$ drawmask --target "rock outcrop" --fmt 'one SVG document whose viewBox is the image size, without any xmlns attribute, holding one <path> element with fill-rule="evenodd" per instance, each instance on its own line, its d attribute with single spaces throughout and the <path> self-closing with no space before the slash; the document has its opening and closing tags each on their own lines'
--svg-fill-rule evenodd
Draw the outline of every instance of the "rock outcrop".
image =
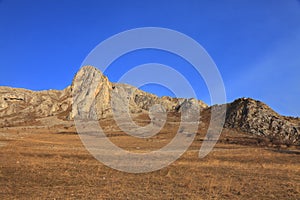
<svg viewBox="0 0 300 200">
<path fill-rule="evenodd" d="M 16 88 L 4 87 L 0 87 L 0 118 L 4 118 L 7 120 L 13 121 L 15 119 L 22 119 L 25 121 L 29 119 L 38 118 L 48 116 L 57 115 L 70 109 L 71 99 L 70 86 L 64 90 L 60 91 L 56 90 L 38 91 L 34 92 L 29 90 Z"/>
<path fill-rule="evenodd" d="M 159 104 L 164 111 L 180 112 L 182 107 L 188 102 L 196 104 L 201 109 L 208 107 L 204 102 L 193 99 L 188 99 L 165 97 L 160 98 L 153 94 L 148 93 L 126 84 L 112 83 L 97 69 L 91 66 L 87 66 L 80 69 L 75 76 L 71 85 L 62 91 L 56 90 L 34 91 L 23 89 L 4 87 L 0 87 L 0 118 L 11 122 L 12 125 L 14 121 L 26 121 L 32 119 L 56 115 L 71 120 L 77 115 L 83 116 L 86 118 L 94 118 L 101 119 L 113 114 L 113 112 L 122 112 L 139 113 L 145 111 L 149 111 L 154 105 Z"/>
<path fill-rule="evenodd" d="M 183 106 L 189 103 L 190 104 L 195 104 L 200 110 L 208 107 L 204 102 L 194 99 L 188 99 L 165 97 L 160 98 L 156 95 L 145 92 L 133 86 L 125 84 L 116 83 L 112 83 L 97 69 L 91 66 L 85 66 L 76 75 L 73 81 L 71 88 L 74 98 L 73 107 L 69 118 L 72 119 L 77 116 L 84 118 L 103 118 L 113 114 L 113 112 L 124 113 L 137 113 L 150 110 L 154 105 L 158 104 L 162 106 L 165 111 L 170 112 L 180 112 Z"/>
<path fill-rule="evenodd" d="M 201 113 L 210 113 L 212 109 L 218 112 L 219 108 L 227 106 L 226 117 L 224 127 L 231 128 L 251 134 L 262 136 L 288 144 L 300 144 L 300 118 L 285 117 L 278 114 L 265 104 L 259 101 L 248 98 L 240 98 L 233 102 L 226 105 L 219 105 L 208 107 L 204 102 L 195 99 L 173 98 L 165 96 L 161 98 L 153 94 L 148 93 L 126 84 L 113 83 L 97 69 L 91 66 L 85 66 L 79 70 L 75 76 L 71 85 L 62 91 L 55 90 L 41 91 L 32 91 L 24 89 L 11 88 L 7 87 L 0 87 L 0 126 L 14 125 L 22 122 L 55 115 L 61 118 L 71 120 L 78 116 L 82 118 L 91 118 L 96 120 L 110 116 L 117 113 L 119 115 L 124 113 L 125 118 L 131 117 L 127 114 L 146 112 L 156 118 L 154 113 L 158 113 L 169 112 L 183 112 L 187 110 L 190 112 L 187 116 L 199 113 L 193 108 L 198 108 L 204 111 Z"/>
<path fill-rule="evenodd" d="M 264 136 L 271 139 L 281 143 L 290 144 L 300 144 L 300 120 L 296 118 L 284 117 L 273 111 L 270 107 L 263 103 L 259 101 L 248 98 L 241 98 L 236 100 L 232 103 L 228 104 L 225 125 L 225 127 L 229 128 L 233 128 L 238 130 L 256 135 Z"/>
<path fill-rule="evenodd" d="M 75 76 L 72 83 L 71 88 L 73 99 L 72 105 L 72 109 L 69 116 L 69 119 L 74 119 L 74 117 L 79 116 L 86 118 L 94 118 L 98 114 L 100 118 L 105 117 L 106 113 L 111 110 L 110 101 L 110 91 L 114 88 L 107 78 L 100 71 L 93 67 L 87 66 L 79 70 Z M 93 112 L 94 111 L 93 107 L 96 107 L 97 113 Z"/>
</svg>

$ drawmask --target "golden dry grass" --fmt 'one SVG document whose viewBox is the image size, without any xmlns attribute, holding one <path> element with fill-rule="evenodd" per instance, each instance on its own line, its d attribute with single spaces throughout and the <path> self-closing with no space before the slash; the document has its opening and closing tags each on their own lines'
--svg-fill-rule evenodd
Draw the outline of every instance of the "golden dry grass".
<svg viewBox="0 0 300 200">
<path fill-rule="evenodd" d="M 7 145 L 0 147 L 0 199 L 7 199 L 300 199 L 300 161 L 299 149 L 292 147 L 280 153 L 277 148 L 261 146 L 255 142 L 257 138 L 228 130 L 223 131 L 221 139 L 210 154 L 203 159 L 198 159 L 198 153 L 205 131 L 201 129 L 188 151 L 179 159 L 169 166 L 158 171 L 142 174 L 130 174 L 109 168 L 94 159 L 84 147 L 75 131 L 74 127 L 65 127 L 61 125 L 54 128 L 37 127 L 29 129 L 14 127 L 8 129 L 3 127 L 0 131 L 7 135 L 0 137 L 0 141 Z M 110 119 L 100 122 L 105 126 L 111 125 L 114 131 L 109 132 L 111 140 L 118 145 L 132 151 L 136 151 L 138 145 L 140 150 L 151 150 L 160 148 L 173 137 L 177 127 L 172 124 L 167 125 L 158 135 L 146 140 L 134 138 L 123 133 L 114 126 Z M 142 116 L 139 123 L 147 123 L 147 118 Z"/>
</svg>

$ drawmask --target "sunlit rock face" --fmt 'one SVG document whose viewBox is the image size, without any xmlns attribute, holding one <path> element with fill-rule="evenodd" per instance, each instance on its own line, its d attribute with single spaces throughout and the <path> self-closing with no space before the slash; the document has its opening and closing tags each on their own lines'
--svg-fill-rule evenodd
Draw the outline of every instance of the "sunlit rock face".
<svg viewBox="0 0 300 200">
<path fill-rule="evenodd" d="M 73 120 L 75 117 L 98 120 L 104 118 L 114 116 L 118 116 L 124 119 L 130 118 L 130 114 L 146 112 L 151 117 L 158 122 L 163 121 L 159 118 L 169 112 L 181 113 L 183 120 L 192 121 L 198 121 L 198 112 L 205 111 L 209 112 L 214 109 L 218 119 L 218 109 L 223 106 L 227 107 L 226 117 L 224 127 L 231 128 L 251 134 L 263 136 L 283 143 L 300 144 L 300 118 L 294 118 L 281 116 L 264 103 L 248 98 L 240 98 L 231 103 L 224 105 L 217 105 L 209 107 L 203 102 L 195 99 L 173 98 L 165 96 L 161 98 L 153 94 L 148 93 L 128 84 L 113 83 L 97 69 L 91 66 L 85 66 L 80 69 L 75 76 L 71 85 L 63 90 L 32 91 L 24 89 L 5 87 L 0 87 L 0 126 L 6 126 L 50 116 L 56 116 L 65 120 Z M 226 114 L 220 112 L 220 116 Z"/>
<path fill-rule="evenodd" d="M 181 111 L 180 107 L 188 102 L 192 102 L 197 105 L 201 110 L 208 106 L 203 102 L 195 99 L 189 100 L 167 97 L 158 98 L 158 96 L 142 91 L 133 86 L 127 84 L 111 83 L 106 76 L 103 75 L 100 71 L 95 68 L 90 66 L 85 66 L 75 76 L 71 88 L 73 96 L 73 107 L 69 118 L 72 119 L 77 115 L 83 118 L 95 118 L 96 115 L 98 119 L 112 115 L 114 113 L 137 113 L 150 110 L 154 106 L 158 104 L 162 106 L 165 111 L 172 112 L 179 112 Z"/>
</svg>

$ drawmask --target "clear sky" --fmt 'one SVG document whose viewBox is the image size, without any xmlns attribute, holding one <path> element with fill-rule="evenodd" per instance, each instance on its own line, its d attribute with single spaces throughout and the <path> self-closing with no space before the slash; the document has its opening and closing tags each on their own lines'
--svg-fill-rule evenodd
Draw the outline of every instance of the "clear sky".
<svg viewBox="0 0 300 200">
<path fill-rule="evenodd" d="M 219 0 L 215 1 L 187 0 L 154 0 L 148 1 L 134 0 L 109 0 L 105 1 L 97 0 L 93 1 L 77 0 L 0 0 L 0 85 L 26 88 L 35 90 L 50 89 L 62 89 L 70 84 L 74 75 L 89 52 L 102 41 L 115 34 L 129 29 L 141 27 L 162 27 L 177 30 L 193 38 L 205 48 L 217 65 L 223 78 L 229 102 L 240 97 L 251 97 L 265 102 L 278 112 L 285 115 L 300 116 L 300 0 Z M 194 86 L 199 98 L 210 104 L 209 95 L 203 82 L 193 78 L 193 71 L 188 69 L 188 63 L 177 57 L 160 51 L 148 50 L 150 51 L 133 52 L 116 60 L 105 73 L 111 81 L 117 81 L 124 72 L 137 65 L 150 62 L 156 62 L 171 66 L 178 69 L 187 77 Z M 142 87 L 146 90 L 159 95 L 170 95 L 169 91 L 155 85 Z"/>
</svg>

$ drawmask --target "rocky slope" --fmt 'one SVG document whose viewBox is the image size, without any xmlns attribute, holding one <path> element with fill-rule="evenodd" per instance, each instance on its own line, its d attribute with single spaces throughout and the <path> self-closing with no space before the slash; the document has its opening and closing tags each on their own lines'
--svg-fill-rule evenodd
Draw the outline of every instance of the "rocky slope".
<svg viewBox="0 0 300 200">
<path fill-rule="evenodd" d="M 70 114 L 69 118 L 72 119 L 77 115 L 86 118 L 97 116 L 98 119 L 111 115 L 113 112 L 124 113 L 130 112 L 131 113 L 137 113 L 150 110 L 153 106 L 157 104 L 162 106 L 161 109 L 168 111 L 180 112 L 183 107 L 191 103 L 197 105 L 200 110 L 208 107 L 204 102 L 194 99 L 188 99 L 165 97 L 160 98 L 156 95 L 145 92 L 127 84 L 111 83 L 100 71 L 95 68 L 90 66 L 86 66 L 79 71 L 74 78 L 71 88 L 73 92 L 74 96 L 73 108 Z M 91 110 L 96 110 L 96 114 Z"/>
<path fill-rule="evenodd" d="M 180 112 L 182 108 L 191 104 L 197 104 L 201 110 L 208 106 L 203 102 L 195 99 L 190 99 L 163 97 L 161 98 L 153 94 L 148 93 L 126 84 L 112 83 L 97 69 L 90 66 L 85 66 L 75 76 L 71 85 L 62 91 L 55 90 L 39 91 L 32 91 L 24 89 L 11 88 L 7 87 L 0 87 L 0 125 L 5 126 L 17 124 L 38 118 L 56 115 L 72 120 L 78 114 L 87 118 L 94 116 L 99 119 L 112 115 L 113 112 L 119 112 L 126 113 L 128 110 L 131 113 L 137 113 L 147 111 L 156 104 L 161 105 L 161 109 L 168 111 Z M 96 113 L 92 112 L 95 106 Z"/>
<path fill-rule="evenodd" d="M 5 87 L 0 87 L 0 125 L 5 126 L 13 125 L 17 123 L 29 121 L 38 118 L 49 116 L 57 115 L 61 113 L 66 112 L 70 110 L 71 100 L 71 93 L 70 86 L 64 90 L 60 91 L 56 90 L 38 91 L 32 91 L 24 89 Z"/>
<path fill-rule="evenodd" d="M 265 136 L 273 141 L 276 141 L 280 143 L 291 144 L 300 144 L 300 118 L 285 117 L 280 115 L 274 111 L 267 105 L 259 101 L 248 98 L 240 98 L 231 103 L 227 105 L 227 111 L 225 123 L 225 127 L 229 128 L 233 128 L 241 131 L 261 136 Z"/>
<path fill-rule="evenodd" d="M 33 92 L 35 91 L 5 87 L 0 87 L 0 126 L 6 126 L 15 125 L 39 118 L 55 115 L 68 120 L 72 120 L 77 116 L 88 118 L 100 119 L 110 116 L 115 112 L 122 113 L 138 113 L 150 110 L 154 108 L 159 111 L 180 112 L 187 107 L 196 106 L 201 110 L 208 111 L 219 106 L 208 107 L 204 102 L 194 99 L 189 99 L 165 97 L 160 98 L 156 95 L 145 92 L 127 84 L 113 83 L 97 69 L 90 66 L 85 66 L 75 76 L 71 85 L 62 91 L 53 90 Z M 224 127 L 231 128 L 248 133 L 258 135 L 265 136 L 273 140 L 281 141 L 283 143 L 300 144 L 300 119 L 281 116 L 274 111 L 264 103 L 248 98 L 242 98 L 223 106 L 227 106 L 226 118 Z"/>
</svg>

